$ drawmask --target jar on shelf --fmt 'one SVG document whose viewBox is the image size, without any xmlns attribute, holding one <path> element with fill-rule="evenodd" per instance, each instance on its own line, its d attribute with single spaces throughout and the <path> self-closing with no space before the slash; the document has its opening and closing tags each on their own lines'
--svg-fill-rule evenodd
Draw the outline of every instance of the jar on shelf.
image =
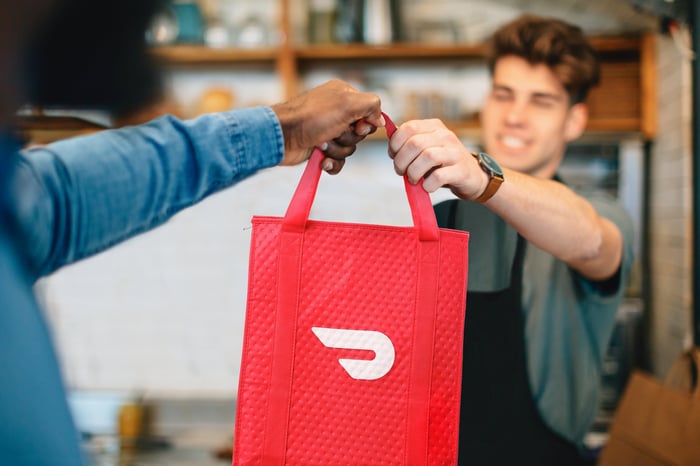
<svg viewBox="0 0 700 466">
<path fill-rule="evenodd" d="M 334 37 L 337 12 L 337 0 L 310 0 L 309 5 L 309 41 L 314 44 L 329 44 L 334 42 Z"/>
<path fill-rule="evenodd" d="M 337 13 L 335 24 L 334 37 L 336 42 L 341 43 L 359 43 L 363 42 L 363 28 L 364 4 L 365 0 L 338 0 Z"/>
</svg>

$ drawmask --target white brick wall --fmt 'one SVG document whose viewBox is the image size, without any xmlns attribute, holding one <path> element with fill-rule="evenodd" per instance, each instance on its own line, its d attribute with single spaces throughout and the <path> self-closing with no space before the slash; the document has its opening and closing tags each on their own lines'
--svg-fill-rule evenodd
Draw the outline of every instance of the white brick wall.
<svg viewBox="0 0 700 466">
<path fill-rule="evenodd" d="M 685 61 L 672 40 L 666 37 L 657 37 L 658 112 L 659 116 L 657 138 L 652 149 L 650 208 L 650 239 L 652 298 L 651 309 L 652 313 L 650 333 L 653 371 L 662 378 L 674 360 L 689 341 L 692 297 L 692 258 L 690 253 L 692 244 L 691 151 L 691 77 L 690 64 Z"/>
</svg>

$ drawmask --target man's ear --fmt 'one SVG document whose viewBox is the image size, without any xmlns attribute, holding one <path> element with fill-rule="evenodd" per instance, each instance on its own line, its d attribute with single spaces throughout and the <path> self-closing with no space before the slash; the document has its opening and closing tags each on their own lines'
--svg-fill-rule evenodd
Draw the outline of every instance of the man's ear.
<svg viewBox="0 0 700 466">
<path fill-rule="evenodd" d="M 564 134 L 566 142 L 569 142 L 574 140 L 581 136 L 586 127 L 588 119 L 588 107 L 583 103 L 576 103 L 569 110 L 567 120 L 565 124 L 565 129 Z"/>
</svg>

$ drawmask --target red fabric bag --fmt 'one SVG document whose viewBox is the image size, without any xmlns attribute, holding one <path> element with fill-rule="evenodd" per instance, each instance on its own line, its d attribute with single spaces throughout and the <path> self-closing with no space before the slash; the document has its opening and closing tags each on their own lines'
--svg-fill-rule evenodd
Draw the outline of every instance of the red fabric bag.
<svg viewBox="0 0 700 466">
<path fill-rule="evenodd" d="M 237 402 L 233 465 L 449 465 L 457 462 L 463 331 L 467 280 L 468 233 L 438 228 L 429 196 L 420 186 L 404 182 L 415 226 L 409 227 L 315 221 L 308 218 L 321 174 L 322 152 L 314 150 L 284 218 L 253 216 L 245 334 Z M 396 128 L 387 117 L 387 132 L 391 135 Z"/>
</svg>

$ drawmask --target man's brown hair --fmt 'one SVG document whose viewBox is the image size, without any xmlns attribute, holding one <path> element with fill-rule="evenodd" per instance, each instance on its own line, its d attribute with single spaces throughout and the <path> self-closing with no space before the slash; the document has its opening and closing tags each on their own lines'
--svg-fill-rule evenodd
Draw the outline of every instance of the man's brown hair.
<svg viewBox="0 0 700 466">
<path fill-rule="evenodd" d="M 584 101 L 590 88 L 599 83 L 600 67 L 596 53 L 580 28 L 576 26 L 558 19 L 524 15 L 503 26 L 496 31 L 490 40 L 487 55 L 488 68 L 492 74 L 498 60 L 504 56 L 513 55 L 524 59 L 533 65 L 542 64 L 548 66 L 561 82 L 569 94 L 572 105 Z"/>
</svg>

